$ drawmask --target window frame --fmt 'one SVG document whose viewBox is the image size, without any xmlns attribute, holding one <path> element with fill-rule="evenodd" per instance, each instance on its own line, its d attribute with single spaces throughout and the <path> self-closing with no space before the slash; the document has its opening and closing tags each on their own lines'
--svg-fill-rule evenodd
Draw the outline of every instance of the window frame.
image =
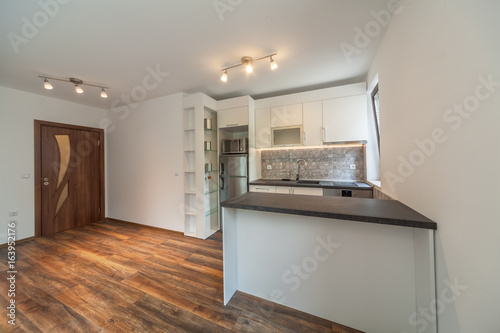
<svg viewBox="0 0 500 333">
<path fill-rule="evenodd" d="M 377 143 L 379 155 L 380 155 L 380 108 L 376 106 L 378 105 L 379 106 L 379 98 L 378 96 L 378 101 L 376 104 L 375 101 L 375 97 L 376 95 L 380 96 L 379 93 L 379 86 L 378 82 L 377 82 L 370 94 L 372 109 L 374 120 L 377 138 Z"/>
</svg>

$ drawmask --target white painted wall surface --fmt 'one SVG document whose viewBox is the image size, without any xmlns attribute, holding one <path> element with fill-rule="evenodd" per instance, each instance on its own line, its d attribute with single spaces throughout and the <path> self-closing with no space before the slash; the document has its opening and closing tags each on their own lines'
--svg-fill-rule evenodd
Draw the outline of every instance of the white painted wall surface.
<svg viewBox="0 0 500 333">
<path fill-rule="evenodd" d="M 414 237 L 412 228 L 282 214 L 236 209 L 224 209 L 224 256 L 225 300 L 227 301 L 234 291 L 238 290 L 300 310 L 365 332 L 376 333 L 398 332 L 417 333 L 408 320 L 409 316 L 416 311 Z"/>
<path fill-rule="evenodd" d="M 500 20 L 500 1 L 487 1 L 401 0 L 401 12 L 393 17 L 369 74 L 368 83 L 378 73 L 380 81 L 381 138 L 381 172 L 382 190 L 437 222 L 436 253 L 438 330 L 443 333 L 500 332 L 500 208 L 500 132 L 498 128 L 500 124 Z M 416 142 L 431 139 L 433 131 L 442 131 L 445 141 L 428 145 L 426 155 Z M 471 113 L 464 108 L 463 117 L 452 110 L 468 102 Z M 409 169 L 400 162 L 412 158 L 413 164 Z M 422 327 L 427 323 L 421 322 L 416 327 Z M 426 311 L 433 310 L 431 303 Z"/>
<path fill-rule="evenodd" d="M 107 217 L 183 232 L 184 228 L 183 213 L 184 209 L 183 186 L 183 140 L 182 93 L 176 94 L 139 103 L 135 109 L 129 106 L 108 110 L 107 114 L 110 121 L 107 127 L 106 135 L 107 145 L 107 184 L 108 188 L 107 205 Z"/>
<path fill-rule="evenodd" d="M 34 236 L 34 119 L 40 120 L 100 128 L 100 121 L 105 118 L 105 110 L 73 103 L 52 98 L 3 87 L 0 86 L 0 185 L 0 244 L 7 242 L 7 222 L 16 220 L 17 226 L 16 240 Z M 18 216 L 9 217 L 9 211 L 18 211 Z M 30 174 L 30 179 L 21 179 L 21 174 Z"/>
</svg>

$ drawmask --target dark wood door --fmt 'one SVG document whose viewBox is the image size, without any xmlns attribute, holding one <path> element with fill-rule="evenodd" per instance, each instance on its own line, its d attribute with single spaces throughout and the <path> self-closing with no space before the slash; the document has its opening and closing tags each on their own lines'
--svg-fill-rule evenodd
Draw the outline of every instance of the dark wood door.
<svg viewBox="0 0 500 333">
<path fill-rule="evenodd" d="M 102 132 L 97 131 L 42 125 L 40 129 L 41 203 L 41 235 L 47 235 L 57 232 L 89 224 L 101 220 L 102 184 L 102 157 L 100 144 Z"/>
</svg>

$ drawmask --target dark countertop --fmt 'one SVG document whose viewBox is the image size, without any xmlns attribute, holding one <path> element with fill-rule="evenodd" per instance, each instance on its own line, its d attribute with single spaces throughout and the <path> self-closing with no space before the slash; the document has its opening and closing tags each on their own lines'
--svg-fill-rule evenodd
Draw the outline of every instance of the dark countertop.
<svg viewBox="0 0 500 333">
<path fill-rule="evenodd" d="M 338 197 L 328 197 L 301 195 L 278 194 L 266 193 L 248 192 L 240 196 L 225 201 L 221 203 L 221 207 L 261 211 L 267 212 L 298 215 L 336 219 L 381 224 L 437 230 L 437 224 L 436 223 L 396 200 L 386 200 Z"/>
<path fill-rule="evenodd" d="M 299 183 L 295 180 L 266 179 L 258 179 L 253 181 L 249 182 L 249 185 L 274 186 L 283 186 L 306 187 L 312 187 L 336 189 L 347 189 L 354 190 L 352 189 L 361 190 L 371 190 L 372 186 L 363 182 L 355 181 L 338 181 L 318 180 L 319 184 L 305 183 Z M 345 183 L 356 183 L 357 186 L 349 186 Z"/>
</svg>

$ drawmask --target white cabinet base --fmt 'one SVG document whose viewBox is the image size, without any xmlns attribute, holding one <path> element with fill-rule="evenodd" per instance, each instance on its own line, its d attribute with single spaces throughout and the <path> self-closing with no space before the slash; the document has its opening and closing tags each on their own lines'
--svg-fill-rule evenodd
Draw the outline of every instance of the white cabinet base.
<svg viewBox="0 0 500 333">
<path fill-rule="evenodd" d="M 427 308 L 435 295 L 433 231 L 429 230 L 358 222 L 236 209 L 223 208 L 223 226 L 224 303 L 227 304 L 236 290 L 291 307 L 362 331 L 376 333 L 401 332 L 416 333 L 422 326 L 415 324 L 425 320 L 428 324 L 424 332 L 436 333 L 436 318 L 426 319 L 417 311 L 421 308 Z"/>
<path fill-rule="evenodd" d="M 274 186 L 255 185 L 254 185 L 250 185 L 249 187 L 249 191 L 252 192 L 271 193 L 276 193 L 276 187 Z"/>
</svg>

